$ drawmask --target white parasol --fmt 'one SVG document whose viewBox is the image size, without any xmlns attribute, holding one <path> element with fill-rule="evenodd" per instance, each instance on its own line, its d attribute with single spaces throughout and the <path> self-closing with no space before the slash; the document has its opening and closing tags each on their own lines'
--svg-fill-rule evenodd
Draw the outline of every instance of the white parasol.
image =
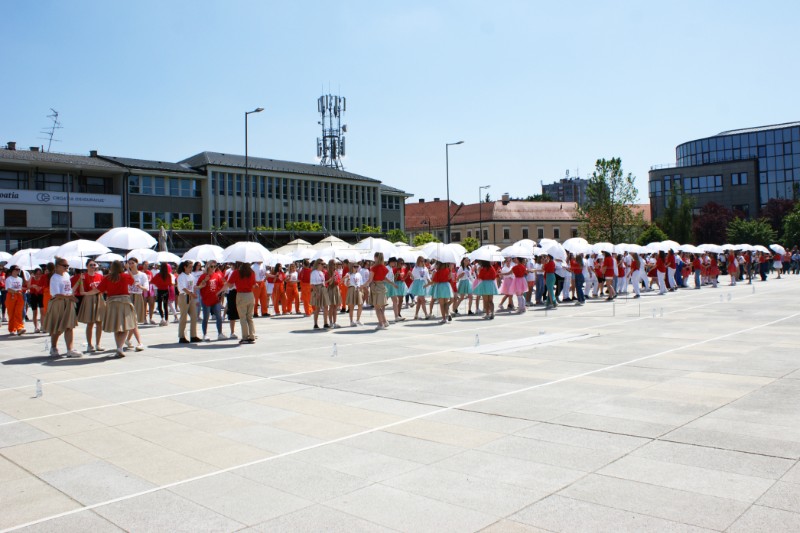
<svg viewBox="0 0 800 533">
<path fill-rule="evenodd" d="M 223 248 L 219 246 L 210 244 L 204 244 L 193 247 L 186 252 L 181 259 L 183 261 L 198 261 L 205 262 L 213 260 L 213 261 L 222 262 L 223 252 Z"/>
<path fill-rule="evenodd" d="M 111 248 L 130 250 L 141 248 L 151 248 L 159 242 L 147 233 L 140 229 L 127 227 L 114 228 L 105 233 L 98 238 L 97 242 Z"/>
<path fill-rule="evenodd" d="M 54 255 L 60 257 L 82 257 L 93 256 L 107 253 L 111 251 L 108 247 L 98 242 L 84 239 L 79 239 L 77 240 L 71 241 L 59 247 L 54 251 Z"/>
<path fill-rule="evenodd" d="M 126 255 L 126 259 L 133 257 L 137 259 L 141 263 L 145 261 L 152 263 L 157 263 L 158 252 L 154 250 L 147 248 L 137 248 L 129 251 Z"/>
<path fill-rule="evenodd" d="M 772 244 L 768 247 L 773 251 L 782 255 L 786 254 L 786 251 L 784 247 L 778 244 Z"/>
<path fill-rule="evenodd" d="M 524 245 L 518 243 L 507 247 L 501 250 L 500 253 L 504 258 L 513 257 L 530 258 L 534 256 L 533 247 L 530 248 Z"/>
<path fill-rule="evenodd" d="M 111 252 L 103 254 L 96 256 L 95 261 L 99 262 L 108 263 L 119 260 L 120 261 L 124 261 L 125 259 L 124 257 L 118 254 Z"/>
<path fill-rule="evenodd" d="M 181 262 L 181 258 L 175 254 L 167 251 L 160 251 L 156 253 L 156 258 L 155 262 L 160 263 L 172 263 L 177 264 Z"/>
<path fill-rule="evenodd" d="M 261 243 L 244 241 L 233 244 L 224 250 L 223 257 L 223 262 L 243 262 L 252 263 L 269 261 L 270 253 Z"/>
</svg>

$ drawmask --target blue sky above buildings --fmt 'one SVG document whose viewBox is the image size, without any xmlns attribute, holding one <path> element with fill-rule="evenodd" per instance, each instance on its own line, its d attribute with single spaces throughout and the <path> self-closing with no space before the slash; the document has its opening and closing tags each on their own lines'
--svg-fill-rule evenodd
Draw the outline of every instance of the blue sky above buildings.
<svg viewBox="0 0 800 533">
<path fill-rule="evenodd" d="M 324 91 L 347 97 L 347 170 L 379 179 L 423 198 L 445 197 L 445 142 L 466 141 L 450 150 L 451 199 L 476 202 L 480 185 L 492 184 L 491 196 L 540 193 L 540 182 L 590 173 L 597 158 L 620 156 L 625 169 L 637 175 L 641 201 L 647 201 L 647 170 L 655 164 L 675 162 L 675 145 L 730 129 L 800 120 L 797 22 L 800 18 L 800 4 L 791 1 L 551 2 L 525 1 L 410 1 L 399 3 L 367 1 L 318 2 L 141 0 L 124 2 L 4 1 L 0 21 L 3 73 L 0 142 L 17 141 L 20 148 L 45 144 L 40 131 L 48 126 L 49 107 L 59 110 L 62 123 L 53 151 L 105 154 L 174 162 L 204 150 L 244 153 L 244 112 L 263 105 L 265 112 L 250 117 L 250 155 L 313 163 L 319 127 L 316 100 Z"/>
</svg>

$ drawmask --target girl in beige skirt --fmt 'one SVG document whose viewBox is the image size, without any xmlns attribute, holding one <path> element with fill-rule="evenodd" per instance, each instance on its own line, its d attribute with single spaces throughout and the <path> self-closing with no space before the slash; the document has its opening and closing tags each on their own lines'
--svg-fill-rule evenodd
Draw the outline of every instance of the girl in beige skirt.
<svg viewBox="0 0 800 533">
<path fill-rule="evenodd" d="M 318 321 L 320 310 L 324 313 L 325 327 L 328 327 L 327 320 L 327 307 L 329 303 L 329 297 L 325 283 L 324 262 L 319 258 L 315 263 L 310 277 L 311 293 L 311 304 L 313 308 L 314 329 L 319 329 Z"/>
<path fill-rule="evenodd" d="M 103 322 L 103 331 L 115 334 L 116 357 L 124 357 L 124 350 L 123 346 L 129 332 L 137 329 L 136 314 L 129 293 L 129 286 L 135 283 L 133 277 L 124 271 L 121 261 L 114 261 L 111 265 L 109 272 L 100 283 L 98 289 L 107 295 L 107 301 L 106 310 Z M 136 351 L 144 348 L 139 346 Z"/>
<path fill-rule="evenodd" d="M 97 263 L 90 259 L 87 263 L 87 272 L 81 275 L 76 285 L 75 289 L 83 296 L 77 318 L 78 322 L 86 324 L 87 353 L 104 351 L 99 342 L 102 335 L 102 323 L 105 313 L 105 301 L 98 288 L 103 276 L 97 272 Z M 92 331 L 94 330 L 95 341 L 92 345 Z"/>
<path fill-rule="evenodd" d="M 341 327 L 336 323 L 339 309 L 341 306 L 341 295 L 339 289 L 339 284 L 341 280 L 341 274 L 336 269 L 335 261 L 332 259 L 328 262 L 326 282 L 326 290 L 328 294 L 328 299 L 326 311 L 326 318 L 327 326 L 333 329 Z"/>
<path fill-rule="evenodd" d="M 354 263 L 350 265 L 350 272 L 344 275 L 344 282 L 347 287 L 347 291 L 346 302 L 348 309 L 350 320 L 350 326 L 353 327 L 361 325 L 360 320 L 363 309 L 363 302 L 361 286 L 363 284 L 358 263 Z M 357 314 L 355 322 L 354 320 L 354 310 L 357 306 Z"/>
<path fill-rule="evenodd" d="M 81 357 L 82 354 L 73 348 L 73 330 L 77 325 L 75 306 L 77 300 L 74 295 L 69 277 L 66 272 L 69 265 L 65 259 L 57 257 L 55 261 L 55 273 L 51 276 L 49 290 L 51 297 L 47 312 L 44 316 L 42 327 L 51 337 L 50 356 L 59 356 L 57 344 L 62 332 L 66 341 L 68 357 Z"/>
</svg>

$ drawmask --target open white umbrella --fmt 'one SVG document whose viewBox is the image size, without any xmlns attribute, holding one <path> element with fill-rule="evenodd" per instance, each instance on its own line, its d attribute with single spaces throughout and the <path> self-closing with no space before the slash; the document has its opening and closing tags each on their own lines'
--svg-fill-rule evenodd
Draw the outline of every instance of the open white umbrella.
<svg viewBox="0 0 800 533">
<path fill-rule="evenodd" d="M 312 262 L 321 259 L 326 262 L 333 259 L 337 259 L 337 251 L 335 248 L 328 246 L 327 248 L 317 249 L 313 251 L 315 252 L 310 259 Z"/>
<path fill-rule="evenodd" d="M 270 253 L 264 246 L 256 242 L 243 241 L 234 244 L 225 249 L 223 256 L 223 262 L 245 262 L 249 263 L 260 262 L 264 262 L 269 259 Z"/>
<path fill-rule="evenodd" d="M 265 262 L 266 265 L 273 267 L 278 264 L 285 266 L 296 261 L 289 255 L 285 254 L 280 254 L 272 252 L 269 257 Z"/>
<path fill-rule="evenodd" d="M 9 261 L 13 256 L 9 253 L 8 252 L 0 251 L 0 263 Z"/>
<path fill-rule="evenodd" d="M 175 254 L 167 251 L 159 251 L 156 255 L 156 261 L 154 262 L 161 263 L 173 263 L 177 264 L 181 262 L 181 258 Z"/>
<path fill-rule="evenodd" d="M 567 255 L 565 249 L 559 243 L 555 243 L 550 245 L 544 249 L 545 253 L 551 256 L 555 259 L 559 259 L 565 262 Z"/>
<path fill-rule="evenodd" d="M 147 248 L 138 248 L 129 251 L 126 255 L 126 259 L 133 257 L 137 259 L 141 263 L 145 261 L 152 263 L 157 263 L 158 252 L 154 250 Z"/>
<path fill-rule="evenodd" d="M 68 263 L 71 268 L 81 270 L 85 270 L 86 268 L 87 258 L 79 256 L 66 256 L 68 257 L 63 257 Z"/>
<path fill-rule="evenodd" d="M 55 250 L 54 255 L 60 257 L 83 257 L 99 255 L 112 251 L 106 246 L 98 242 L 84 239 L 78 239 L 64 244 Z"/>
<path fill-rule="evenodd" d="M 40 250 L 34 254 L 33 259 L 40 264 L 45 264 L 54 261 L 54 257 L 58 255 L 58 257 L 65 257 L 68 255 L 72 255 L 74 254 L 57 254 L 53 253 L 60 247 L 56 246 L 51 246 Z"/>
<path fill-rule="evenodd" d="M 772 244 L 768 247 L 775 252 L 781 254 L 781 255 L 786 254 L 786 251 L 784 247 L 778 244 Z"/>
<path fill-rule="evenodd" d="M 109 230 L 98 238 L 96 241 L 110 248 L 129 250 L 140 248 L 151 248 L 159 242 L 147 233 L 140 229 L 127 227 L 120 227 Z"/>
<path fill-rule="evenodd" d="M 286 254 L 293 258 L 293 261 L 299 261 L 305 259 L 312 259 L 319 250 L 315 249 L 311 247 L 305 248 L 299 248 L 294 251 L 290 253 Z"/>
<path fill-rule="evenodd" d="M 551 245 L 554 244 L 559 244 L 558 241 L 552 239 L 546 238 L 541 238 L 539 242 L 539 246 L 545 249 Z"/>
<path fill-rule="evenodd" d="M 663 247 L 662 249 L 665 251 L 673 250 L 673 251 L 677 250 L 680 246 L 680 244 L 673 240 L 665 240 L 660 243 Z"/>
<path fill-rule="evenodd" d="M 481 247 L 466 255 L 472 261 L 502 262 L 504 258 L 497 250 L 493 250 L 488 246 L 494 246 L 492 245 Z"/>
<path fill-rule="evenodd" d="M 428 253 L 428 259 L 435 260 L 445 263 L 458 264 L 461 260 L 464 254 L 459 252 L 458 248 L 449 244 L 441 244 Z"/>
<path fill-rule="evenodd" d="M 103 254 L 96 256 L 95 261 L 99 262 L 108 263 L 119 260 L 120 261 L 124 261 L 125 259 L 124 257 L 118 254 L 111 252 Z"/>
<path fill-rule="evenodd" d="M 420 253 L 406 248 L 401 248 L 396 256 L 403 261 L 408 264 L 416 264 L 417 258 L 420 257 Z"/>
<path fill-rule="evenodd" d="M 396 255 L 397 250 L 394 244 L 384 239 L 369 237 L 358 242 L 355 246 L 356 249 L 362 250 L 370 252 L 370 260 L 375 253 L 382 253 L 384 256 L 384 260 Z"/>
<path fill-rule="evenodd" d="M 199 245 L 192 248 L 185 253 L 181 259 L 183 261 L 202 261 L 200 262 L 214 261 L 221 262 L 223 255 L 223 248 L 217 245 L 203 244 L 204 245 Z"/>
<path fill-rule="evenodd" d="M 520 245 L 530 249 L 532 249 L 536 246 L 536 242 L 530 239 L 522 239 L 520 240 L 515 242 L 514 245 Z"/>
<path fill-rule="evenodd" d="M 534 256 L 533 247 L 528 247 L 524 245 L 518 243 L 507 247 L 501 250 L 500 253 L 504 258 L 513 257 L 530 258 Z"/>
<path fill-rule="evenodd" d="M 705 252 L 716 253 L 723 253 L 723 250 L 721 246 L 713 244 L 702 244 L 698 246 L 699 249 Z"/>
<path fill-rule="evenodd" d="M 742 251 L 751 251 L 755 248 L 751 245 L 747 244 L 737 244 L 735 249 Z"/>
<path fill-rule="evenodd" d="M 596 243 L 592 245 L 592 249 L 594 253 L 598 253 L 602 252 L 607 253 L 613 253 L 614 249 L 614 244 L 607 242 Z"/>
<path fill-rule="evenodd" d="M 753 248 L 754 251 L 758 251 L 764 253 L 770 253 L 770 250 L 768 249 L 762 245 L 754 245 Z"/>
<path fill-rule="evenodd" d="M 574 237 L 566 240 L 562 245 L 564 249 L 573 253 L 585 253 L 592 248 L 591 247 L 586 239 L 579 237 Z"/>
<path fill-rule="evenodd" d="M 348 249 L 353 247 L 352 245 L 341 239 L 334 236 L 328 236 L 310 247 L 317 250 L 328 248 L 343 249 Z"/>
<path fill-rule="evenodd" d="M 23 270 L 33 270 L 41 265 L 34 259 L 33 253 L 28 255 L 23 255 L 16 257 L 12 257 L 7 263 L 6 267 L 17 266 Z"/>
</svg>

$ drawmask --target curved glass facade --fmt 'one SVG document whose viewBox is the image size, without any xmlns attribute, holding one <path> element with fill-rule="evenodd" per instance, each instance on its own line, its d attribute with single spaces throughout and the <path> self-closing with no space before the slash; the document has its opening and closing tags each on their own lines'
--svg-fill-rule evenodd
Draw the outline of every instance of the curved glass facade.
<svg viewBox="0 0 800 533">
<path fill-rule="evenodd" d="M 681 144 L 676 149 L 676 165 L 681 167 L 751 159 L 757 160 L 759 189 L 762 206 L 770 198 L 793 198 L 795 183 L 800 184 L 800 123 L 788 124 L 724 132 L 718 135 Z"/>
</svg>

